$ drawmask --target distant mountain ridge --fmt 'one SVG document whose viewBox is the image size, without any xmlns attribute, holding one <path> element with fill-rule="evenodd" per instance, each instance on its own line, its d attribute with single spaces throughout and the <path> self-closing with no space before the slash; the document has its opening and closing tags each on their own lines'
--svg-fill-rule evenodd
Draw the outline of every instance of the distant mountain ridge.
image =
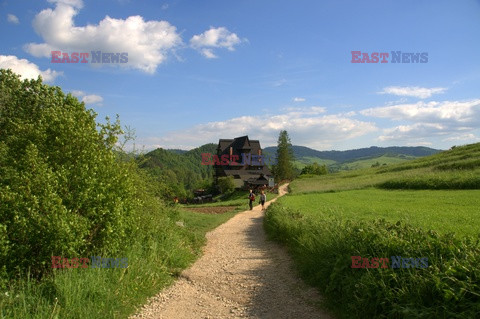
<svg viewBox="0 0 480 319">
<path fill-rule="evenodd" d="M 165 186 L 164 194 L 175 195 L 184 197 L 191 193 L 193 189 L 207 187 L 208 183 L 213 180 L 214 167 L 207 165 L 202 165 L 202 153 L 216 154 L 218 143 L 209 143 L 187 151 L 179 149 L 165 149 L 159 148 L 145 154 L 138 159 L 140 167 L 148 172 L 154 179 L 162 182 Z M 292 146 L 295 159 L 294 166 L 300 170 L 307 165 L 314 163 L 324 164 L 328 166 L 330 172 L 346 170 L 399 163 L 421 157 L 435 154 L 442 151 L 426 147 L 373 147 L 342 151 L 319 151 L 303 146 Z M 269 164 L 275 162 L 276 147 L 266 147 L 263 151 Z"/>
<path fill-rule="evenodd" d="M 307 157 L 314 157 L 325 160 L 330 160 L 341 163 L 363 159 L 379 157 L 385 155 L 403 155 L 416 157 L 420 157 L 432 155 L 441 152 L 441 150 L 420 146 L 412 147 L 404 146 L 382 147 L 373 146 L 368 148 L 364 148 L 342 151 L 319 151 L 303 146 L 299 146 L 293 145 L 292 149 L 296 160 L 300 160 Z M 274 158 L 275 156 L 277 147 L 272 146 L 264 148 L 264 153 Z"/>
</svg>

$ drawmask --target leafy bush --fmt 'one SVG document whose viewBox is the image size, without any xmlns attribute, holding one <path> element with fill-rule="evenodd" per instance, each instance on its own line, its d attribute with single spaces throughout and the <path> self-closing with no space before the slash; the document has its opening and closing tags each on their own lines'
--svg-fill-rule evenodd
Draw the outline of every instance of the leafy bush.
<svg viewBox="0 0 480 319">
<path fill-rule="evenodd" d="M 315 163 L 306 166 L 302 169 L 300 174 L 303 175 L 324 175 L 328 173 L 328 169 L 327 169 L 326 165 L 324 165 L 320 166 L 319 164 L 315 162 Z"/>
<path fill-rule="evenodd" d="M 10 275 L 19 270 L 29 269 L 33 275 L 40 276 L 51 267 L 50 260 L 51 255 L 76 256 L 87 252 L 118 251 L 124 246 L 133 227 L 133 211 L 138 204 L 135 195 L 135 187 L 127 166 L 117 161 L 113 149 L 121 130 L 118 122 L 99 125 L 95 122 L 96 114 L 91 110 L 86 110 L 84 105 L 71 95 L 65 95 L 60 88 L 42 84 L 41 79 L 22 81 L 9 70 L 0 70 L 0 263 Z"/>
<path fill-rule="evenodd" d="M 233 192 L 235 189 L 234 179 L 233 176 L 229 176 L 225 177 L 219 177 L 218 180 L 218 186 L 222 194 L 227 194 Z"/>
<path fill-rule="evenodd" d="M 369 221 L 358 221 L 331 219 L 323 220 L 304 215 L 297 211 L 291 210 L 275 202 L 268 208 L 265 220 L 265 227 L 270 237 L 287 245 L 291 252 L 302 277 L 308 282 L 320 289 L 330 307 L 342 317 L 355 318 L 377 317 L 382 318 L 475 318 L 480 315 L 480 271 L 478 267 L 480 260 L 480 238 L 469 237 L 458 239 L 452 234 L 440 235 L 433 231 L 426 231 L 400 223 L 392 224 L 383 220 Z M 413 268 L 394 268 L 352 269 L 351 256 L 361 256 L 366 258 L 399 256 L 408 257 L 428 257 L 428 268 L 421 269 Z"/>
</svg>

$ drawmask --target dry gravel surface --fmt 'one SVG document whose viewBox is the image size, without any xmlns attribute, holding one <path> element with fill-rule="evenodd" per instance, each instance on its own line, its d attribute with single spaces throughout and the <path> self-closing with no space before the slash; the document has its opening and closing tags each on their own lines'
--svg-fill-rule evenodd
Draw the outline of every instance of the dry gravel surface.
<svg viewBox="0 0 480 319">
<path fill-rule="evenodd" d="M 328 314 L 318 307 L 318 302 L 321 298 L 316 290 L 305 285 L 298 277 L 292 267 L 292 262 L 284 248 L 266 238 L 263 227 L 263 213 L 259 204 L 251 211 L 246 211 L 238 214 L 222 225 L 207 234 L 207 243 L 202 256 L 188 269 L 184 271 L 175 283 L 152 298 L 132 318 L 302 318 L 331 318 Z M 287 185 L 280 188 L 280 195 L 285 194 Z"/>
</svg>

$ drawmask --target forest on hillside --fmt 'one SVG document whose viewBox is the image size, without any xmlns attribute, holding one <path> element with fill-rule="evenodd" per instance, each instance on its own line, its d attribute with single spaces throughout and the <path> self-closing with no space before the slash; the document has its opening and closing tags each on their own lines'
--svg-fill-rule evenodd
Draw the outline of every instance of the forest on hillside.
<svg viewBox="0 0 480 319">
<path fill-rule="evenodd" d="M 143 155 L 139 156 L 137 160 L 139 167 L 147 172 L 154 182 L 158 183 L 160 189 L 158 191 L 160 196 L 166 199 L 170 199 L 176 196 L 183 199 L 192 197 L 194 189 L 201 189 L 212 190 L 213 176 L 214 171 L 213 166 L 201 165 L 201 153 L 216 153 L 216 144 L 210 143 L 188 151 L 170 150 L 159 148 Z"/>
</svg>

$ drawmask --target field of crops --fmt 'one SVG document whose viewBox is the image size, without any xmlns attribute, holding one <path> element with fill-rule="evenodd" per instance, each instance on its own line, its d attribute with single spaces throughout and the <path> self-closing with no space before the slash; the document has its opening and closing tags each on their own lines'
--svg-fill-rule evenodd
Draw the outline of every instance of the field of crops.
<svg viewBox="0 0 480 319">
<path fill-rule="evenodd" d="M 387 317 L 396 318 L 480 318 L 480 223 L 479 218 L 480 196 L 480 144 L 473 144 L 405 163 L 339 173 L 317 177 L 297 179 L 290 184 L 291 194 L 280 199 L 268 209 L 265 221 L 265 227 L 270 237 L 287 245 L 303 278 L 322 292 L 327 306 L 341 318 Z M 393 268 L 393 262 L 398 256 L 405 258 L 425 258 L 429 267 Z M 377 261 L 381 258 L 389 258 L 385 268 L 378 267 Z M 361 256 L 359 265 L 365 268 L 354 268 L 354 256 Z"/>
</svg>

